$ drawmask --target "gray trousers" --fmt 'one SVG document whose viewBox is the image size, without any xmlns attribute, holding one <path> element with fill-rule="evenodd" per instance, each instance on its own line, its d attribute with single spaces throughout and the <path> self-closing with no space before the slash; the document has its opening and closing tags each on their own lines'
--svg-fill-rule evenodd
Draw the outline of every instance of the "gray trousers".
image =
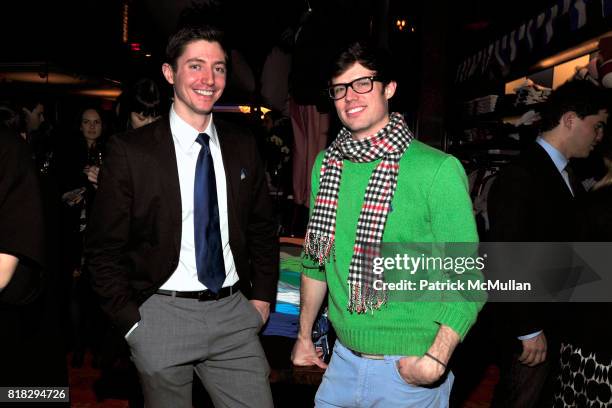
<svg viewBox="0 0 612 408">
<path fill-rule="evenodd" d="M 141 320 L 138 327 L 129 335 L 127 341 L 130 347 L 133 360 L 138 370 L 147 408 L 167 407 L 178 408 L 192 408 L 192 383 L 194 370 L 198 375 L 216 407 L 272 407 L 273 403 L 268 379 L 269 368 L 257 334 L 263 323 L 260 315 L 242 294 L 238 292 L 221 300 L 200 302 L 196 299 L 190 299 L 159 295 L 152 295 L 140 308 Z"/>
</svg>

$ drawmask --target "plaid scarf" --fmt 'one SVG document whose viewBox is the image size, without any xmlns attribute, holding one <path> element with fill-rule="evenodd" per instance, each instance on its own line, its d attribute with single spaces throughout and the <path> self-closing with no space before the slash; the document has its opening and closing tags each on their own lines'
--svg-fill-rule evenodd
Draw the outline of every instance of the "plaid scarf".
<svg viewBox="0 0 612 408">
<path fill-rule="evenodd" d="M 358 220 L 353 254 L 350 265 L 348 278 L 349 292 L 348 311 L 362 313 L 380 308 L 387 300 L 386 290 L 374 290 L 374 280 L 384 280 L 383 274 L 378 275 L 373 272 L 372 263 L 373 258 L 379 255 L 385 225 L 393 196 L 397 186 L 397 179 L 399 172 L 399 161 L 412 140 L 413 136 L 400 114 L 393 113 L 388 124 L 373 136 L 365 140 L 359 141 L 354 140 L 349 130 L 342 128 L 333 144 L 327 149 L 320 172 L 320 185 L 306 233 L 304 246 L 305 255 L 315 260 L 322 266 L 333 252 L 339 189 L 344 159 L 359 163 L 364 163 L 382 159 L 371 174 L 364 196 L 364 200 Z"/>
</svg>

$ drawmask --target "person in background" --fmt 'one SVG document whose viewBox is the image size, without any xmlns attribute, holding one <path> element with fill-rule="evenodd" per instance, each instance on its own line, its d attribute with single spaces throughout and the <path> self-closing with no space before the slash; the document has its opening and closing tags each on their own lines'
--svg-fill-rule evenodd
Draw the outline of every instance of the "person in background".
<svg viewBox="0 0 612 408">
<path fill-rule="evenodd" d="M 50 122 L 46 120 L 45 102 L 41 99 L 37 97 L 24 97 L 18 99 L 15 104 L 18 117 L 16 122 L 17 130 L 20 134 L 28 143 L 40 175 L 53 179 L 53 168 L 55 164 L 56 144 L 54 129 Z M 49 183 L 53 184 L 55 180 L 41 180 L 43 190 L 47 190 Z M 42 195 L 48 195 L 44 191 Z"/>
<path fill-rule="evenodd" d="M 32 99 L 25 101 L 18 102 L 18 113 L 20 117 L 20 125 L 18 130 L 22 137 L 29 142 L 32 136 L 32 133 L 38 130 L 45 121 L 45 108 L 43 102 L 37 99 Z"/>
<path fill-rule="evenodd" d="M 318 155 L 312 173 L 312 210 L 304 244 L 305 259 L 301 282 L 300 329 L 292 354 L 295 365 L 317 365 L 327 369 L 316 396 L 316 407 L 378 406 L 383 407 L 447 407 L 454 376 L 447 369 L 447 365 L 456 346 L 474 323 L 482 302 L 431 302 L 387 301 L 387 292 L 376 288 L 376 274 L 361 261 L 363 253 L 386 242 L 419 243 L 477 242 L 478 238 L 464 170 L 457 159 L 415 140 L 401 115 L 389 112 L 389 102 L 397 88 L 390 55 L 366 43 L 356 42 L 343 50 L 335 60 L 328 90 L 343 127 L 331 147 Z M 328 290 L 329 318 L 338 336 L 328 368 L 315 350 L 312 339 L 312 327 L 325 296 Z"/>
<path fill-rule="evenodd" d="M 567 326 L 561 337 L 560 368 L 556 383 L 554 404 L 556 408 L 571 406 L 606 406 L 612 398 L 612 327 L 608 324 L 602 324 L 602 319 L 612 315 L 612 302 L 599 302 L 587 303 L 568 303 L 566 312 Z M 591 191 L 578 199 L 576 214 L 576 231 L 577 241 L 612 243 L 612 139 L 608 133 L 596 149 L 601 155 L 607 172 L 593 187 Z M 603 279 L 609 281 L 609 275 Z"/>
<path fill-rule="evenodd" d="M 142 78 L 128 86 L 118 99 L 117 111 L 118 115 L 118 130 L 123 131 L 130 129 L 136 129 L 151 123 L 160 118 L 162 113 L 166 111 L 166 106 L 162 102 L 159 88 L 156 82 L 148 78 Z"/>
<path fill-rule="evenodd" d="M 39 295 L 42 284 L 42 272 L 44 264 L 44 230 L 42 204 L 39 183 L 26 141 L 19 139 L 19 134 L 5 125 L 10 122 L 3 122 L 0 126 L 0 196 L 0 303 L 20 304 L 29 303 Z"/>
<path fill-rule="evenodd" d="M 607 91 L 588 81 L 577 80 L 565 83 L 551 93 L 542 115 L 542 132 L 530 148 L 523 152 L 519 158 L 499 173 L 490 190 L 488 201 L 490 224 L 489 240 L 493 242 L 572 242 L 577 239 L 572 221 L 575 215 L 575 199 L 586 192 L 574 173 L 570 159 L 575 158 L 586 158 L 601 139 L 608 117 L 609 100 Z M 526 408 L 537 406 L 550 407 L 558 365 L 559 335 L 567 329 L 557 305 L 523 303 L 491 304 L 497 325 L 500 360 L 500 380 L 495 391 L 492 406 Z"/>
<path fill-rule="evenodd" d="M 97 188 L 99 168 L 103 160 L 104 148 L 104 129 L 103 112 L 96 107 L 87 107 L 78 114 L 78 133 L 66 143 L 60 154 L 60 189 L 62 193 L 62 230 L 63 253 L 62 268 L 65 274 L 69 276 L 70 298 L 69 308 L 73 348 L 72 367 L 81 367 L 84 361 L 86 345 L 90 344 L 95 355 L 94 364 L 99 364 L 99 351 L 104 324 L 104 319 L 94 298 L 83 262 L 83 240 Z"/>
<path fill-rule="evenodd" d="M 0 339 L 0 386 L 35 387 L 68 386 L 64 355 L 59 334 L 54 275 L 48 264 L 47 228 L 38 172 L 32 159 L 31 150 L 16 129 L 4 125 L 12 123 L 6 116 L 14 116 L 4 106 L 0 109 L 3 119 L 0 125 L 0 320 L 2 328 Z"/>
<path fill-rule="evenodd" d="M 3 288 L 0 292 L 0 321 L 2 325 L 2 333 L 0 337 L 1 385 L 38 386 L 68 386 L 64 344 L 60 327 L 60 304 L 62 295 L 59 285 L 59 262 L 57 240 L 59 199 L 53 174 L 37 166 L 32 147 L 24 139 L 32 141 L 24 131 L 28 128 L 30 136 L 40 128 L 42 116 L 37 114 L 25 125 L 26 117 L 20 103 L 2 103 L 0 107 L 0 251 L 3 255 L 1 277 Z M 38 102 L 34 110 L 41 109 Z M 38 125 L 34 124 L 34 119 L 38 119 Z"/>
</svg>

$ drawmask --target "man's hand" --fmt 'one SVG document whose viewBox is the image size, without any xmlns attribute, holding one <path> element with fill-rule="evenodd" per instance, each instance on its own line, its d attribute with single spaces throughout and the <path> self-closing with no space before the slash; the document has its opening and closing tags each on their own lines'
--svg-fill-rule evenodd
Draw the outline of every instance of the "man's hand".
<svg viewBox="0 0 612 408">
<path fill-rule="evenodd" d="M 401 376 L 407 383 L 419 386 L 431 384 L 440 379 L 446 370 L 446 367 L 431 357 L 425 355 L 422 357 L 411 356 L 401 358 L 397 363 L 398 370 Z M 445 364 L 449 361 L 454 350 L 460 339 L 459 335 L 452 329 L 448 326 L 441 324 L 434 340 L 434 342 L 427 352 Z"/>
<path fill-rule="evenodd" d="M 397 361 L 397 367 L 401 377 L 408 383 L 414 385 L 419 386 L 432 384 L 441 378 L 445 371 L 445 369 L 441 364 L 426 356 L 420 357 L 410 356 L 408 357 L 403 357 Z"/>
<path fill-rule="evenodd" d="M 543 331 L 537 336 L 526 340 L 522 340 L 523 350 L 522 354 L 519 357 L 519 362 L 530 367 L 536 366 L 546 360 L 547 346 L 547 341 Z"/>
<path fill-rule="evenodd" d="M 270 312 L 270 303 L 268 302 L 252 299 L 254 300 L 250 300 L 250 302 L 260 314 L 263 322 L 265 325 L 265 323 L 268 319 Z"/>
<path fill-rule="evenodd" d="M 17 267 L 19 262 L 18 258 L 12 255 L 4 253 L 0 253 L 0 291 L 6 287 L 10 281 Z"/>
<path fill-rule="evenodd" d="M 315 365 L 323 369 L 327 369 L 327 364 L 321 359 L 322 351 L 317 351 L 314 346 L 314 344 L 311 339 L 298 337 L 291 353 L 291 359 L 294 365 L 299 366 L 310 366 Z"/>
<path fill-rule="evenodd" d="M 78 188 L 65 193 L 62 195 L 62 199 L 64 203 L 71 207 L 74 206 L 82 201 L 84 197 L 85 187 L 81 187 L 83 188 Z"/>
<path fill-rule="evenodd" d="M 86 166 L 83 171 L 87 176 L 88 180 L 97 188 L 99 170 L 98 166 L 93 165 L 91 166 Z"/>
</svg>

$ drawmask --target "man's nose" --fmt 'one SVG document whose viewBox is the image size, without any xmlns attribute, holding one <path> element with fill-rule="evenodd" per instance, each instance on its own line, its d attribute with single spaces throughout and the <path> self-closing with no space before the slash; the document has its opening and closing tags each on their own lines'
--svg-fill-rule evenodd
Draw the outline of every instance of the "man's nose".
<svg viewBox="0 0 612 408">
<path fill-rule="evenodd" d="M 213 68 L 204 68 L 201 72 L 201 76 L 200 81 L 204 84 L 210 85 L 214 84 L 214 73 L 212 69 Z"/>
<path fill-rule="evenodd" d="M 346 94 L 345 97 L 347 101 L 356 99 L 358 94 L 354 90 L 351 86 L 347 86 Z"/>
</svg>

